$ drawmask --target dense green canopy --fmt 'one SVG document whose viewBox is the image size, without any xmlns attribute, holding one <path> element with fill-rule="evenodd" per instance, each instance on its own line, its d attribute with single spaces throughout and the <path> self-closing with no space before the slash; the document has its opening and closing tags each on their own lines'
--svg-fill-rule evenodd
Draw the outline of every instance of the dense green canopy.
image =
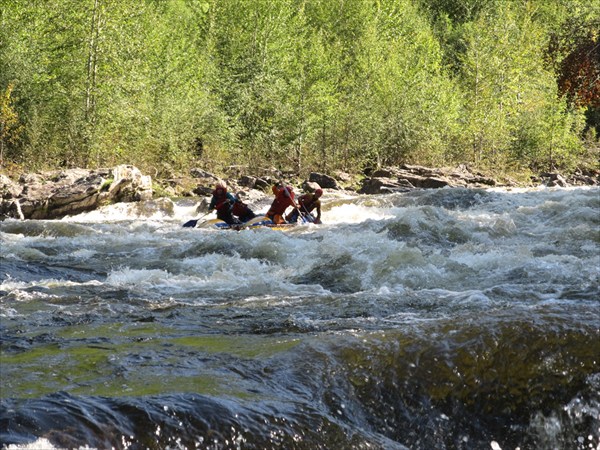
<svg viewBox="0 0 600 450">
<path fill-rule="evenodd" d="M 479 168 L 514 171 L 573 167 L 595 157 L 600 120 L 600 3 L 587 0 L 158 0 L 0 0 L 0 152 L 4 164 L 17 164 L 28 169 L 64 166 L 96 167 L 128 162 L 154 174 L 181 170 L 194 163 L 216 170 L 235 164 L 252 171 L 270 167 L 300 173 L 311 170 L 355 172 L 366 167 L 407 162 L 434 165 L 466 163 Z"/>
</svg>

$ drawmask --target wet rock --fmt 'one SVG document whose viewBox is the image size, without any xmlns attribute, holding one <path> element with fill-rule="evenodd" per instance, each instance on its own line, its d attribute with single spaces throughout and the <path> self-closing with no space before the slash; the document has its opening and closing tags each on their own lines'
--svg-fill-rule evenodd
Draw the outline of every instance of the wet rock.
<svg viewBox="0 0 600 450">
<path fill-rule="evenodd" d="M 398 183 L 407 182 L 411 185 L 417 188 L 423 188 L 430 189 L 446 187 L 452 185 L 451 181 L 447 179 L 442 177 L 432 176 L 426 176 L 407 174 L 402 174 L 398 176 Z"/>
<path fill-rule="evenodd" d="M 190 170 L 190 175 L 194 178 L 205 178 L 210 179 L 214 181 L 218 180 L 219 178 L 213 174 L 209 172 L 199 168 L 194 168 Z"/>
<path fill-rule="evenodd" d="M 255 184 L 254 188 L 257 189 L 266 190 L 271 184 L 267 179 L 261 178 L 257 178 Z"/>
<path fill-rule="evenodd" d="M 111 202 L 125 202 L 151 200 L 153 194 L 151 177 L 143 174 L 136 167 L 125 165 L 119 165 L 112 169 L 113 182 L 106 187 L 106 183 L 102 188 L 110 195 L 107 199 Z"/>
<path fill-rule="evenodd" d="M 340 181 L 344 183 L 351 183 L 353 179 L 353 177 L 349 174 L 345 172 L 340 171 L 336 171 L 338 172 L 335 172 L 335 178 Z"/>
<path fill-rule="evenodd" d="M 252 176 L 244 175 L 239 179 L 238 183 L 242 186 L 250 188 L 254 188 L 256 184 L 257 178 Z"/>
<path fill-rule="evenodd" d="M 536 177 L 532 177 L 532 182 L 536 184 L 541 184 L 545 186 L 552 187 L 586 186 L 596 186 L 600 185 L 600 170 L 587 169 L 585 170 L 579 169 L 569 176 L 554 172 L 545 172 L 541 173 Z"/>
<path fill-rule="evenodd" d="M 400 182 L 395 179 L 384 177 L 370 177 L 364 179 L 359 193 L 364 194 L 378 194 L 400 192 L 405 192 L 415 188 L 410 182 L 405 180 Z"/>
<path fill-rule="evenodd" d="M 600 170 L 593 170 L 589 169 L 587 170 L 578 170 L 569 177 L 568 177 L 567 181 L 570 185 L 577 186 L 596 186 L 600 185 Z"/>
<path fill-rule="evenodd" d="M 210 185 L 198 185 L 197 187 L 192 190 L 192 192 L 194 195 L 202 197 L 203 196 L 208 196 L 212 195 L 212 191 L 214 190 L 214 186 Z"/>
<path fill-rule="evenodd" d="M 247 190 L 241 190 L 235 193 L 239 199 L 246 203 L 253 204 L 264 199 L 266 195 L 263 190 L 253 189 Z"/>
<path fill-rule="evenodd" d="M 175 206 L 172 200 L 164 197 L 161 198 L 138 202 L 136 203 L 135 207 L 135 211 L 138 216 L 145 217 L 150 217 L 158 213 L 169 216 L 173 216 L 175 212 Z"/>
<path fill-rule="evenodd" d="M 561 174 L 555 173 L 541 173 L 540 177 L 543 184 L 549 187 L 568 187 L 569 185 L 565 179 Z"/>
<path fill-rule="evenodd" d="M 370 176 L 374 178 L 392 178 L 398 175 L 398 171 L 397 171 L 390 168 L 388 169 L 379 169 L 372 172 Z"/>
</svg>

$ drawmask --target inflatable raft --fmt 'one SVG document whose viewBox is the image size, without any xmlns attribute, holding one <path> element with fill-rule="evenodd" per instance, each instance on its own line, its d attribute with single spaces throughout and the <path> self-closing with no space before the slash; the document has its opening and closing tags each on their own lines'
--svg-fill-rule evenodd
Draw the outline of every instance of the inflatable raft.
<svg viewBox="0 0 600 450">
<path fill-rule="evenodd" d="M 280 230 L 288 230 L 298 225 L 297 223 L 292 223 L 276 224 L 268 218 L 264 216 L 259 216 L 245 223 L 238 225 L 230 225 L 219 219 L 212 219 L 197 223 L 195 228 L 208 229 L 231 230 L 255 229 L 260 228 L 268 228 Z"/>
</svg>

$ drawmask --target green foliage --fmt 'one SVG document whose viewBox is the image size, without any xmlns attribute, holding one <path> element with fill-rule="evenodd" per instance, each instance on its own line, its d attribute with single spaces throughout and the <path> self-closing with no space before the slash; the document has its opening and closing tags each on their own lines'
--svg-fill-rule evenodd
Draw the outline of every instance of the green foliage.
<svg viewBox="0 0 600 450">
<path fill-rule="evenodd" d="M 411 6 L 411 2 L 405 1 L 380 12 L 379 25 L 385 39 L 381 40 L 377 53 L 379 60 L 375 65 L 376 71 L 373 78 L 375 89 L 375 103 L 380 115 L 374 125 L 378 128 L 378 146 L 381 162 L 385 164 L 407 161 L 441 164 L 453 153 L 448 145 L 456 131 L 460 105 L 454 83 L 443 70 L 441 49 L 431 30 L 417 9 Z"/>
<path fill-rule="evenodd" d="M 538 169 L 572 165 L 582 145 L 577 137 L 581 130 L 578 112 L 566 108 L 563 101 L 557 94 L 556 83 L 553 72 L 544 63 L 545 36 L 543 27 L 536 20 L 537 9 L 527 3 L 524 8 L 517 8 L 510 2 L 501 2 L 495 10 L 482 15 L 463 26 L 464 52 L 459 60 L 460 80 L 465 97 L 465 110 L 463 130 L 463 145 L 471 161 L 480 166 L 496 169 L 517 164 Z"/>
<path fill-rule="evenodd" d="M 364 167 L 408 162 L 435 165 L 466 163 L 484 168 L 544 169 L 576 166 L 587 153 L 584 145 L 598 145 L 594 132 L 583 133 L 593 125 L 597 110 L 564 97 L 560 70 L 581 48 L 582 36 L 598 40 L 593 27 L 596 9 L 584 0 L 561 0 L 510 2 L 499 0 L 185 0 L 124 2 L 119 0 L 0 0 L 0 92 L 10 92 L 10 100 L 3 103 L 2 151 L 4 158 L 29 169 L 60 166 L 106 166 L 122 163 L 135 164 L 155 175 L 169 176 L 195 164 L 219 172 L 232 165 L 256 172 L 272 168 L 303 174 L 311 170 L 359 172 Z M 18 117 L 19 133 L 8 117 Z"/>
</svg>

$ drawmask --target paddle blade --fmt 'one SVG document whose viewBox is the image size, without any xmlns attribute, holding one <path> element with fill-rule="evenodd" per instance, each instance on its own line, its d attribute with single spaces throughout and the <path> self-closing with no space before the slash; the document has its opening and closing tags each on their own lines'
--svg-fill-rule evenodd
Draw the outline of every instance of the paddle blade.
<svg viewBox="0 0 600 450">
<path fill-rule="evenodd" d="M 183 224 L 183 227 L 195 227 L 198 221 L 197 219 L 192 219 Z"/>
<path fill-rule="evenodd" d="M 313 215 L 309 213 L 301 216 L 301 222 L 304 223 L 316 223 L 315 220 L 314 216 L 311 216 Z"/>
</svg>

